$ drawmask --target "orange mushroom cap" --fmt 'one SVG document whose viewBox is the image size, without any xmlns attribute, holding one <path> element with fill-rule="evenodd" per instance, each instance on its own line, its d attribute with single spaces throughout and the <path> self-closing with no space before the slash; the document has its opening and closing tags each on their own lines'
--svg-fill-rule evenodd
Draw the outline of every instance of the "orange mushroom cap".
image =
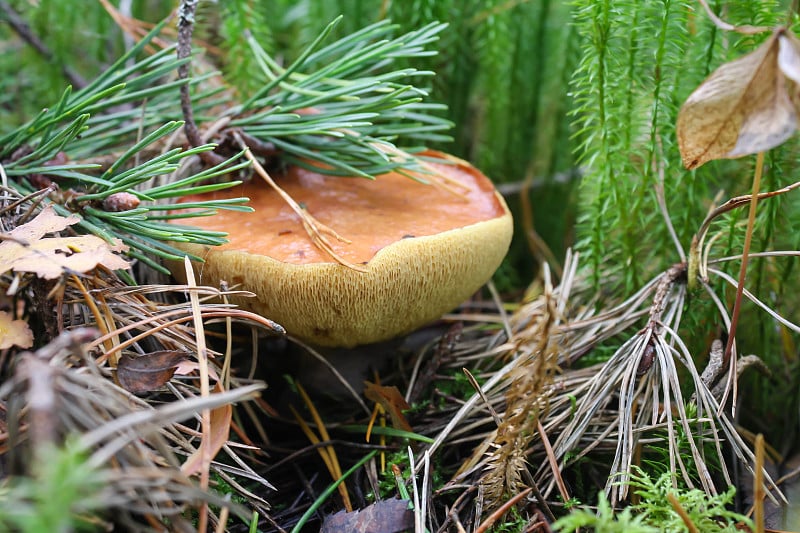
<svg viewBox="0 0 800 533">
<path fill-rule="evenodd" d="M 331 239 L 332 249 L 347 261 L 365 266 L 363 273 L 340 264 L 312 243 L 299 218 L 277 193 L 258 178 L 233 189 L 189 197 L 185 201 L 243 196 L 249 197 L 254 212 L 219 211 L 215 216 L 192 219 L 192 224 L 204 229 L 228 232 L 229 243 L 216 247 L 177 243 L 182 250 L 203 257 L 206 263 L 194 265 L 202 283 L 216 285 L 222 280 L 256 294 L 256 298 L 234 299 L 235 303 L 280 323 L 291 335 L 319 345 L 349 347 L 386 340 L 409 332 L 436 319 L 468 298 L 490 278 L 507 252 L 512 234 L 512 220 L 509 210 L 489 179 L 468 163 L 436 152 L 425 152 L 425 156 L 448 158 L 450 163 L 431 163 L 430 168 L 458 185 L 466 194 L 458 195 L 433 185 L 420 183 L 396 172 L 380 175 L 375 179 L 331 177 L 294 166 L 274 180 L 313 216 L 352 242 L 346 243 Z M 182 277 L 180 268 L 174 268 L 175 277 Z"/>
</svg>

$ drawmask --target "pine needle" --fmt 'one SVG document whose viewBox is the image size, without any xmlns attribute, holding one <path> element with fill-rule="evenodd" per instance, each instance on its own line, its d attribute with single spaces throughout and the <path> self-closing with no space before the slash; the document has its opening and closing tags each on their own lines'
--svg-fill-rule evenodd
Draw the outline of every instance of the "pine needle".
<svg viewBox="0 0 800 533">
<path fill-rule="evenodd" d="M 292 412 L 306 435 L 312 443 L 317 444 L 321 442 L 327 442 L 331 440 L 326 427 L 320 415 L 315 406 L 303 387 L 298 383 L 295 384 L 319 431 L 320 437 L 317 437 L 304 421 L 300 418 L 298 413 L 292 407 Z M 334 480 L 342 478 L 342 473 L 336 452 L 333 446 L 330 445 L 318 448 L 320 455 Z M 338 489 L 343 501 L 345 508 L 348 512 L 353 510 L 346 484 L 338 484 Z"/>
<path fill-rule="evenodd" d="M 300 219 L 308 235 L 317 247 L 324 251 L 337 262 L 359 272 L 366 272 L 365 267 L 350 262 L 340 256 L 332 247 L 327 237 L 330 236 L 341 242 L 350 244 L 350 241 L 342 237 L 332 229 L 321 223 L 300 205 L 273 180 L 260 163 L 252 154 L 249 147 L 245 144 L 238 132 L 235 136 L 246 157 L 252 164 L 255 171 L 271 188 L 275 190 Z"/>
</svg>

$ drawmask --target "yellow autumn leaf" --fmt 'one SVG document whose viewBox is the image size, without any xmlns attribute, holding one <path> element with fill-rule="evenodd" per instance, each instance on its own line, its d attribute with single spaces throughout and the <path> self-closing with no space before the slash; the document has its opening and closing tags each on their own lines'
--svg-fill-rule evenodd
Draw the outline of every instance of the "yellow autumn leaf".
<svg viewBox="0 0 800 533">
<path fill-rule="evenodd" d="M 24 320 L 14 320 L 11 314 L 4 311 L 0 311 L 0 349 L 7 349 L 16 346 L 23 348 L 29 348 L 33 346 L 33 334 L 28 325 Z"/>
<path fill-rule="evenodd" d="M 96 236 L 88 235 L 73 237 L 44 237 L 49 233 L 60 231 L 80 220 L 77 216 L 63 217 L 57 214 L 51 206 L 47 206 L 31 221 L 16 228 L 6 234 L 0 245 L 0 273 L 11 271 L 32 273 L 44 279 L 55 279 L 65 272 L 78 273 L 85 273 L 101 265 L 113 270 L 129 268 L 129 263 L 115 253 L 128 249 L 120 241 L 110 244 Z"/>
<path fill-rule="evenodd" d="M 723 64 L 708 77 L 689 97 L 683 105 L 678 115 L 677 132 L 682 159 L 686 168 L 693 169 L 713 159 L 738 157 L 767 150 L 779 145 L 792 135 L 797 127 L 797 112 L 787 87 L 790 82 L 779 66 L 778 55 L 792 55 L 792 50 L 787 47 L 787 40 L 791 35 L 787 30 L 779 29 L 756 50 L 736 60 Z"/>
</svg>

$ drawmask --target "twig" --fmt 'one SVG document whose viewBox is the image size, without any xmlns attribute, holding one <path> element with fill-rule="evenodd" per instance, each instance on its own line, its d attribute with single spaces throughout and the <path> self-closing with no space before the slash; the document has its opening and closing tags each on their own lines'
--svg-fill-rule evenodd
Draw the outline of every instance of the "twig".
<svg viewBox="0 0 800 533">
<path fill-rule="evenodd" d="M 706 1 L 707 0 L 698 0 L 705 10 L 707 14 L 714 24 L 720 29 L 727 31 L 733 31 L 742 34 L 751 35 L 765 32 L 771 30 L 771 28 L 764 26 L 753 26 L 749 25 L 735 26 L 722 20 L 713 12 Z"/>
<path fill-rule="evenodd" d="M 726 404 L 728 391 L 732 391 L 732 413 L 735 413 L 737 397 L 737 374 L 736 369 L 737 357 L 733 353 L 735 345 L 735 336 L 739 319 L 747 269 L 758 200 L 758 195 L 764 164 L 764 151 L 757 154 L 749 211 L 739 275 L 733 309 L 731 315 L 731 322 L 723 358 L 723 365 L 729 364 L 728 385 L 720 403 L 721 408 Z"/>
<path fill-rule="evenodd" d="M 192 53 L 191 43 L 195 19 L 195 12 L 198 0 L 182 0 L 178 12 L 178 32 L 177 55 L 178 59 L 182 60 L 190 57 Z M 191 146 L 196 147 L 201 146 L 203 142 L 194 119 L 189 82 L 180 86 L 180 94 L 181 108 L 184 119 L 184 131 L 187 139 Z M 223 163 L 225 159 L 211 151 L 205 151 L 198 154 L 205 164 L 215 166 Z M 189 76 L 190 62 L 185 62 L 178 67 L 178 78 L 185 81 Z"/>
<path fill-rule="evenodd" d="M 731 198 L 723 204 L 711 210 L 706 217 L 696 234 L 699 240 L 701 246 L 710 225 L 717 217 L 725 213 L 742 206 L 747 205 L 751 202 L 752 194 L 748 194 Z M 800 187 L 800 180 L 782 188 L 772 191 L 758 193 L 757 198 L 759 201 L 790 192 L 794 189 Z"/>
<path fill-rule="evenodd" d="M 699 533 L 697 528 L 686 511 L 683 508 L 677 498 L 673 493 L 668 493 L 667 498 L 675 511 L 680 517 L 687 529 L 688 533 Z"/>
<path fill-rule="evenodd" d="M 764 516 L 764 501 L 765 497 L 764 474 L 764 438 L 762 434 L 757 434 L 755 441 L 754 486 L 753 491 L 754 513 L 753 517 L 755 529 L 755 533 L 764 533 L 765 529 Z"/>
<path fill-rule="evenodd" d="M 27 24 L 13 9 L 6 1 L 0 0 L 0 11 L 2 11 L 4 17 L 15 32 L 28 44 L 32 47 L 46 60 L 51 63 L 56 63 L 54 55 L 50 49 L 33 33 Z M 85 79 L 68 66 L 61 64 L 60 67 L 63 75 L 75 89 L 80 89 L 88 85 Z"/>
<path fill-rule="evenodd" d="M 530 493 L 532 489 L 529 487 L 516 495 L 510 499 L 495 511 L 481 523 L 477 529 L 475 529 L 475 533 L 484 533 L 500 518 L 509 510 L 520 501 L 526 497 Z"/>
</svg>

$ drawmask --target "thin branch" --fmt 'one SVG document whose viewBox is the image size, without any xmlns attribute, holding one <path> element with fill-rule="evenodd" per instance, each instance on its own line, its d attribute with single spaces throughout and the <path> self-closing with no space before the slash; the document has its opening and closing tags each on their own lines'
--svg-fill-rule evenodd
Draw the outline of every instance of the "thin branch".
<svg viewBox="0 0 800 533">
<path fill-rule="evenodd" d="M 11 27 L 26 43 L 32 47 L 46 60 L 51 63 L 56 63 L 53 52 L 33 33 L 28 25 L 13 9 L 6 1 L 0 0 L 0 10 Z M 83 89 L 87 84 L 86 80 L 68 66 L 61 64 L 60 67 L 63 75 L 75 89 Z"/>
<path fill-rule="evenodd" d="M 733 31 L 741 34 L 752 35 L 773 30 L 771 28 L 764 26 L 754 26 L 748 25 L 736 26 L 724 21 L 713 12 L 706 1 L 707 0 L 698 0 L 715 26 L 725 31 Z"/>
<path fill-rule="evenodd" d="M 752 193 L 731 198 L 723 204 L 712 209 L 706 217 L 697 233 L 701 242 L 704 238 L 711 224 L 716 218 L 725 213 L 743 206 L 749 205 L 752 199 Z M 766 192 L 759 192 L 756 200 L 760 201 L 789 192 L 800 187 L 800 180 L 780 189 Z"/>
<path fill-rule="evenodd" d="M 191 44 L 195 18 L 195 12 L 198 0 L 182 0 L 178 12 L 178 32 L 177 55 L 179 60 L 189 58 L 192 53 Z M 181 109 L 184 119 L 184 132 L 189 143 L 193 148 L 204 144 L 195 122 L 190 92 L 190 84 L 186 83 L 180 86 Z M 210 151 L 199 152 L 200 157 L 205 164 L 215 166 L 224 162 L 224 158 Z M 190 62 L 185 62 L 178 67 L 178 73 L 179 79 L 184 80 L 189 77 Z"/>
</svg>

